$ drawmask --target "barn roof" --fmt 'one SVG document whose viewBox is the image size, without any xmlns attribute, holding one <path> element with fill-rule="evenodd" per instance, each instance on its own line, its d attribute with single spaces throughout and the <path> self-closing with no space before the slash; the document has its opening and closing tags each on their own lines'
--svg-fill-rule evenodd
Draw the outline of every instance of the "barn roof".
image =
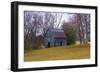
<svg viewBox="0 0 100 73">
<path fill-rule="evenodd" d="M 55 37 L 53 38 L 65 38 L 66 37 L 64 32 L 55 32 L 53 36 Z"/>
<path fill-rule="evenodd" d="M 63 30 L 59 29 L 54 29 L 52 30 L 53 34 L 53 37 L 56 38 L 65 38 L 66 36 Z"/>
</svg>

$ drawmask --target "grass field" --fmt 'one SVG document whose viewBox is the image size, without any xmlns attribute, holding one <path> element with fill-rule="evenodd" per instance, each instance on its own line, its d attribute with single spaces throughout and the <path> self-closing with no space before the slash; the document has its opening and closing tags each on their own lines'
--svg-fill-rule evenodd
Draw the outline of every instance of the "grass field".
<svg viewBox="0 0 100 73">
<path fill-rule="evenodd" d="M 90 58 L 90 45 L 89 44 L 85 44 L 83 45 L 78 45 L 64 46 L 56 47 L 48 48 L 33 50 L 29 50 L 24 52 L 24 61 L 41 61 L 56 60 L 64 60 L 79 59 L 85 59 Z"/>
</svg>

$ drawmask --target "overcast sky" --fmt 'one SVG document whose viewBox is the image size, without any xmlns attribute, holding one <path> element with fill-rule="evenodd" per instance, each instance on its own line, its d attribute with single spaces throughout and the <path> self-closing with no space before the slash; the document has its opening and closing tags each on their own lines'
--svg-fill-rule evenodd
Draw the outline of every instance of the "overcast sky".
<svg viewBox="0 0 100 73">
<path fill-rule="evenodd" d="M 59 28 L 61 28 L 61 26 L 63 22 L 63 21 L 68 22 L 69 22 L 70 18 L 74 17 L 73 16 L 73 14 L 63 13 L 63 14 L 60 25 L 59 24 Z"/>
</svg>

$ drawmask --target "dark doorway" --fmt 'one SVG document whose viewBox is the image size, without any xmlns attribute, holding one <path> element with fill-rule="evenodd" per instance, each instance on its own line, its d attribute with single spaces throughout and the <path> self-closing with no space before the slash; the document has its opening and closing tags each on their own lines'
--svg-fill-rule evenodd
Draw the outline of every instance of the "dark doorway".
<svg viewBox="0 0 100 73">
<path fill-rule="evenodd" d="M 49 41 L 47 46 L 50 47 L 50 43 Z"/>
<path fill-rule="evenodd" d="M 62 46 L 62 42 L 60 42 L 60 46 Z"/>
<path fill-rule="evenodd" d="M 54 46 L 56 46 L 56 42 L 54 42 Z"/>
</svg>

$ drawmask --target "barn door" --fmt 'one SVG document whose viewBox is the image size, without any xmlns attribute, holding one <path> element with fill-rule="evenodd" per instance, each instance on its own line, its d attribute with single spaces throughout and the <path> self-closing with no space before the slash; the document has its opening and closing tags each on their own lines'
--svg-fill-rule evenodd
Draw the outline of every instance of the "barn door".
<svg viewBox="0 0 100 73">
<path fill-rule="evenodd" d="M 62 46 L 62 42 L 60 42 L 60 46 Z"/>
<path fill-rule="evenodd" d="M 50 47 L 50 42 L 48 42 L 48 47 Z"/>
</svg>

